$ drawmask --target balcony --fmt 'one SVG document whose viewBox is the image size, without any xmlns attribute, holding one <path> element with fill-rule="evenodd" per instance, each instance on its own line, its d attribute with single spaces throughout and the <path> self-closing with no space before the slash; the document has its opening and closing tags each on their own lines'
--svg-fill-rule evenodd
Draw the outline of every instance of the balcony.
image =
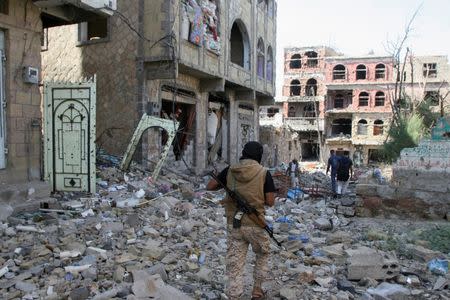
<svg viewBox="0 0 450 300">
<path fill-rule="evenodd" d="M 33 0 L 33 4 L 40 8 L 42 12 L 43 28 L 66 25 L 90 21 L 100 17 L 108 17 L 112 15 L 117 8 L 117 4 L 116 0 Z"/>
<path fill-rule="evenodd" d="M 317 102 L 324 101 L 324 96 L 289 96 L 287 97 L 283 97 L 284 99 L 283 103 L 284 102 L 311 102 L 315 101 Z"/>
<path fill-rule="evenodd" d="M 285 119 L 285 124 L 295 131 L 300 131 L 307 132 L 312 131 L 323 130 L 323 119 L 319 119 L 319 129 L 317 123 L 317 118 L 313 117 L 289 117 Z"/>
</svg>

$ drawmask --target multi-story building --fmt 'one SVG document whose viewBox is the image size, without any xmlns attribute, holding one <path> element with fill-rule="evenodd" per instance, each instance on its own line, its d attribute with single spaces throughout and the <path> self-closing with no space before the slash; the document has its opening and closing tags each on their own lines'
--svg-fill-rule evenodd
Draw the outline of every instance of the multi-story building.
<svg viewBox="0 0 450 300">
<path fill-rule="evenodd" d="M 377 153 L 386 139 L 387 127 L 392 116 L 391 97 L 390 89 L 393 85 L 393 57 L 371 55 L 363 57 L 351 57 L 339 56 L 326 58 L 326 84 L 327 88 L 325 112 L 326 119 L 325 132 L 325 145 L 324 150 L 334 149 L 338 152 L 351 153 L 357 163 L 368 163 L 368 161 L 377 159 Z"/>
<path fill-rule="evenodd" d="M 283 106 L 284 119 L 281 123 L 295 133 L 294 137 L 300 144 L 299 150 L 292 148 L 294 153 L 289 153 L 289 158 L 318 159 L 324 161 L 332 148 L 339 153 L 350 153 L 357 163 L 367 163 L 379 159 L 379 150 L 387 138 L 387 134 L 392 118 L 392 105 L 401 105 L 394 102 L 395 89 L 402 90 L 399 102 L 404 100 L 416 105 L 424 99 L 431 99 L 431 111 L 443 113 L 450 111 L 450 68 L 446 56 L 408 56 L 405 66 L 400 65 L 398 69 L 403 71 L 402 78 L 397 81 L 397 71 L 394 67 L 394 59 L 389 56 L 370 55 L 358 57 L 345 56 L 327 47 L 285 48 L 285 72 L 281 99 L 276 103 Z M 265 113 L 266 118 L 262 119 L 261 124 L 277 126 L 276 122 Z M 318 155 L 320 149 L 322 155 Z"/>
<path fill-rule="evenodd" d="M 41 50 L 46 48 L 46 28 L 86 21 L 89 18 L 109 15 L 112 11 L 101 9 L 95 9 L 87 4 L 76 0 L 52 1 L 0 0 L 0 183 L 22 182 L 41 178 L 42 161 L 41 112 L 41 92 L 39 86 L 41 79 L 40 73 L 42 69 Z"/>
<path fill-rule="evenodd" d="M 346 57 L 327 47 L 285 48 L 285 69 L 283 91 L 281 100 L 285 119 L 284 123 L 299 135 L 300 150 L 297 156 L 305 160 L 312 159 L 324 160 L 328 154 L 329 150 L 333 149 L 340 153 L 348 152 L 355 157 L 358 162 L 367 163 L 370 159 L 376 159 L 377 150 L 381 147 L 386 137 L 387 126 L 391 117 L 391 109 L 389 88 L 393 81 L 393 59 L 389 57 L 369 55 L 364 57 Z"/>
<path fill-rule="evenodd" d="M 93 19 L 85 23 L 49 30 L 49 47 L 44 56 L 46 67 L 44 76 L 46 80 L 72 81 L 97 74 L 97 143 L 113 154 L 123 154 L 142 113 L 147 113 L 163 117 L 176 116 L 181 128 L 174 143 L 174 152 L 177 158 L 181 157 L 200 171 L 219 156 L 231 163 L 237 160 L 244 143 L 258 138 L 259 105 L 272 103 L 275 90 L 276 4 L 275 0 L 229 0 L 225 1 L 203 0 L 168 1 L 164 0 L 147 1 L 141 0 L 135 1 L 117 0 L 117 12 L 112 17 Z M 163 135 L 159 129 L 150 129 L 143 138 L 141 152 L 147 159 L 155 161 L 160 153 Z"/>
</svg>

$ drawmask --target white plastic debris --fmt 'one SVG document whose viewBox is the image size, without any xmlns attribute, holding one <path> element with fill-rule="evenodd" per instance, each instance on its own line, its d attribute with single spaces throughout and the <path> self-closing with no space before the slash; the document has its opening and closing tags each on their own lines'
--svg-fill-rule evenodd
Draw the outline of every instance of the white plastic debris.
<svg viewBox="0 0 450 300">
<path fill-rule="evenodd" d="M 142 189 L 138 190 L 137 192 L 135 192 L 134 196 L 139 199 L 143 198 L 145 195 L 145 191 Z"/>
<path fill-rule="evenodd" d="M 116 206 L 119 208 L 131 207 L 135 207 L 136 206 L 140 203 L 139 199 L 130 198 L 130 199 L 119 201 L 118 201 Z"/>
<path fill-rule="evenodd" d="M 16 225 L 16 229 L 19 231 L 29 232 L 44 233 L 46 232 L 43 230 L 37 229 L 36 227 L 32 226 L 28 226 L 18 225 L 17 227 Z"/>
<path fill-rule="evenodd" d="M 47 296 L 50 296 L 54 294 L 54 287 L 53 286 L 49 286 L 47 290 Z"/>
<path fill-rule="evenodd" d="M 89 216 L 95 216 L 95 214 L 93 210 L 91 209 L 89 209 L 85 211 L 80 214 L 85 218 Z"/>
<path fill-rule="evenodd" d="M 95 227 L 97 230 L 101 230 L 102 226 L 101 223 L 99 223 L 95 225 Z"/>
<path fill-rule="evenodd" d="M 4 276 L 8 271 L 9 273 L 9 268 L 6 266 L 1 269 L 0 270 L 0 278 Z"/>
<path fill-rule="evenodd" d="M 76 274 L 84 271 L 87 270 L 91 267 L 91 264 L 86 264 L 88 265 L 76 266 L 68 266 L 64 268 L 65 272 L 70 272 L 68 273 Z"/>
<path fill-rule="evenodd" d="M 169 218 L 169 216 L 168 211 L 165 211 L 164 214 L 164 218 L 166 222 Z"/>
<path fill-rule="evenodd" d="M 61 259 L 68 258 L 74 258 L 80 256 L 81 256 L 81 252 L 77 250 L 72 250 L 74 251 L 64 251 L 60 252 L 60 254 L 59 255 Z"/>
</svg>

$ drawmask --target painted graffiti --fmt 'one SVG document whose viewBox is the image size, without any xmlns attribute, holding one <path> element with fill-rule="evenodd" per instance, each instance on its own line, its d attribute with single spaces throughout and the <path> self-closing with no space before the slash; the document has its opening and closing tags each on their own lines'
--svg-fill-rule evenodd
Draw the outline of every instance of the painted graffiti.
<svg viewBox="0 0 450 300">
<path fill-rule="evenodd" d="M 401 156 L 393 168 L 404 169 L 418 169 L 422 171 L 439 171 L 450 172 L 450 141 L 444 141 L 424 140 L 415 148 L 402 149 Z"/>
</svg>

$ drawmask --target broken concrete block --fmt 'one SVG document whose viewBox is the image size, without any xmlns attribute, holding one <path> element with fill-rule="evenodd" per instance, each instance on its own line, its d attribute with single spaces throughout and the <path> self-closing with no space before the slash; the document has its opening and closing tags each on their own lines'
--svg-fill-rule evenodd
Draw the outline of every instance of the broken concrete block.
<svg viewBox="0 0 450 300">
<path fill-rule="evenodd" d="M 344 215 L 346 217 L 354 217 L 356 213 L 355 208 L 353 207 L 342 206 L 338 206 L 338 207 L 337 211 L 339 215 L 340 214 Z"/>
<path fill-rule="evenodd" d="M 330 230 L 332 229 L 332 225 L 330 221 L 328 219 L 324 218 L 319 218 L 315 220 L 313 224 L 314 224 L 315 227 L 321 230 Z"/>
<path fill-rule="evenodd" d="M 375 250 L 365 247 L 361 247 L 354 250 L 350 249 L 345 251 L 349 257 L 348 260 L 348 280 L 359 280 L 366 277 L 377 279 L 388 279 L 397 276 L 399 272 L 399 265 L 397 261 L 385 259 L 383 255 Z"/>
<path fill-rule="evenodd" d="M 356 194 L 362 196 L 377 196 L 378 194 L 377 190 L 378 186 L 379 185 L 373 184 L 357 184 L 356 187 Z"/>
<path fill-rule="evenodd" d="M 13 213 L 14 210 L 12 206 L 5 204 L 0 204 L 0 222 L 4 222 L 8 220 L 8 216 L 9 218 Z"/>
<path fill-rule="evenodd" d="M 335 258 L 339 258 L 344 256 L 344 245 L 342 244 L 334 244 L 334 245 L 322 247 L 322 252 L 328 257 Z"/>
<path fill-rule="evenodd" d="M 37 288 L 38 287 L 34 284 L 27 282 L 23 281 L 19 281 L 15 284 L 15 288 L 21 291 L 26 293 L 30 293 L 36 290 Z"/>
<path fill-rule="evenodd" d="M 159 299 L 171 299 L 188 300 L 192 300 L 192 298 L 186 295 L 177 289 L 171 286 L 165 284 L 164 282 L 158 274 L 150 276 L 147 272 L 143 271 L 133 271 L 133 282 L 132 291 L 134 295 L 138 298 L 142 298 L 146 299 L 150 298 Z"/>
<path fill-rule="evenodd" d="M 281 299 L 291 300 L 295 300 L 299 298 L 297 297 L 296 293 L 296 289 L 292 288 L 288 288 L 287 287 L 280 289 L 280 295 Z"/>
<path fill-rule="evenodd" d="M 156 274 L 160 275 L 160 276 L 163 281 L 167 281 L 168 277 L 165 267 L 163 264 L 159 263 L 145 270 L 151 275 L 155 275 Z"/>
<path fill-rule="evenodd" d="M 75 289 L 70 292 L 69 297 L 70 300 L 84 300 L 88 299 L 90 295 L 90 291 L 85 287 L 82 287 Z"/>
<path fill-rule="evenodd" d="M 406 249 L 410 252 L 413 257 L 414 258 L 421 261 L 422 262 L 427 262 L 434 258 L 438 257 L 443 254 L 439 252 L 431 250 L 419 245 L 410 244 L 406 244 Z"/>
<path fill-rule="evenodd" d="M 401 285 L 396 284 L 392 284 L 385 282 L 384 282 L 375 288 L 370 288 L 366 291 L 375 297 L 375 299 L 380 299 L 401 300 L 409 300 L 411 294 L 410 290 L 406 288 Z"/>
</svg>

